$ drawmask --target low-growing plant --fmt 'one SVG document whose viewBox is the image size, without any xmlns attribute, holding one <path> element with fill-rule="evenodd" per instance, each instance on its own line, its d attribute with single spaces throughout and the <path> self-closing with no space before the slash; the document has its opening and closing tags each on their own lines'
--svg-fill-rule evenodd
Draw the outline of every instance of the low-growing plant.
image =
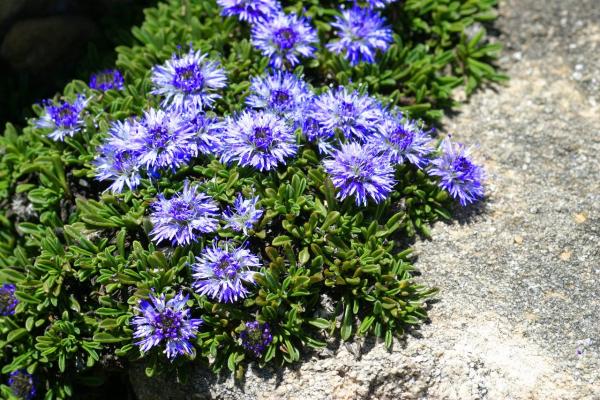
<svg viewBox="0 0 600 400">
<path fill-rule="evenodd" d="M 118 71 L 103 71 L 87 84 L 74 80 L 60 96 L 33 107 L 39 116 L 20 132 L 9 124 L 0 140 L 2 155 L 0 166 L 0 284 L 0 355 L 7 384 L 0 389 L 6 397 L 65 399 L 83 385 L 99 385 L 108 371 L 126 371 L 127 363 L 144 357 L 149 376 L 164 368 L 182 368 L 189 359 L 200 358 L 215 371 L 227 368 L 241 377 L 247 360 L 263 364 L 299 361 L 303 347 L 324 347 L 329 338 L 351 339 L 355 335 L 376 335 L 392 346 L 393 337 L 426 318 L 425 301 L 435 291 L 415 283 L 407 240 L 418 234 L 429 238 L 429 224 L 440 218 L 448 219 L 453 198 L 464 206 L 483 198 L 482 173 L 462 146 L 437 137 L 414 117 L 434 120 L 453 104 L 452 91 L 461 85 L 469 93 L 483 82 L 503 80 L 491 64 L 500 46 L 486 42 L 484 28 L 470 37 L 464 32 L 475 23 L 493 21 L 495 0 L 424 0 L 348 2 L 219 0 L 207 1 L 173 0 L 146 11 L 146 23 L 132 31 L 140 45 L 118 49 Z"/>
</svg>

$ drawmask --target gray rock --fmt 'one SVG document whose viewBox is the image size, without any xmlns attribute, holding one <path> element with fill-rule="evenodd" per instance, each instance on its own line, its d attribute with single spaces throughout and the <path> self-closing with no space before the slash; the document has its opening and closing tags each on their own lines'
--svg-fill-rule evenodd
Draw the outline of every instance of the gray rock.
<svg viewBox="0 0 600 400">
<path fill-rule="evenodd" d="M 0 56 L 9 62 L 13 68 L 33 72 L 44 72 L 51 66 L 56 65 L 57 61 L 66 62 L 73 62 L 73 55 L 77 54 L 78 49 L 99 33 L 95 23 L 87 18 L 75 16 L 51 16 L 53 17 L 35 18 L 20 21 L 14 24 L 6 35 L 0 47 Z"/>
<path fill-rule="evenodd" d="M 600 38 L 589 34 L 600 30 L 597 1 L 529 0 L 507 0 L 501 3 L 499 26 L 509 47 L 501 65 L 512 79 L 506 86 L 488 89 L 474 96 L 458 116 L 445 120 L 445 128 L 455 139 L 476 145 L 475 156 L 487 169 L 487 201 L 478 207 L 457 211 L 458 220 L 450 224 L 438 223 L 432 230 L 433 240 L 416 242 L 417 266 L 422 272 L 422 282 L 440 288 L 439 301 L 430 308 L 431 323 L 421 327 L 418 337 L 409 336 L 389 353 L 382 344 L 367 340 L 358 359 L 347 346 L 340 346 L 330 358 L 308 353 L 300 365 L 275 371 L 251 368 L 242 384 L 234 385 L 231 377 L 213 377 L 198 366 L 188 384 L 176 384 L 171 380 L 147 380 L 140 366 L 132 370 L 131 378 L 140 400 L 164 399 L 463 399 L 600 399 L 600 296 L 600 108 L 589 99 L 599 96 L 585 80 L 574 81 L 571 74 L 599 67 L 596 58 L 584 46 L 600 47 Z"/>
</svg>

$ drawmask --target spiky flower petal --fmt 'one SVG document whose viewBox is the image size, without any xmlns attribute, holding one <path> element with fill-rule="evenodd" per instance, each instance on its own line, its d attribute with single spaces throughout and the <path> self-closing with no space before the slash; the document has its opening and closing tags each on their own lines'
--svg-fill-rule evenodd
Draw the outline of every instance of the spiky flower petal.
<svg viewBox="0 0 600 400">
<path fill-rule="evenodd" d="M 386 51 L 393 41 L 392 30 L 385 25 L 385 19 L 376 11 L 368 8 L 364 8 L 354 5 L 352 8 L 342 11 L 342 17 L 338 16 L 331 24 L 336 30 L 339 39 L 327 44 L 327 48 L 331 51 L 337 54 L 345 53 L 345 58 L 349 61 L 351 65 L 356 65 L 363 61 L 369 63 L 374 63 L 377 50 Z"/>
<path fill-rule="evenodd" d="M 345 87 L 341 87 L 336 90 L 330 90 L 317 97 L 314 104 L 314 112 L 313 116 L 319 123 L 321 127 L 332 135 L 339 132 L 346 138 L 356 140 L 364 141 L 376 132 L 377 127 L 383 119 L 383 113 L 381 105 L 374 99 L 367 95 L 362 95 L 355 91 L 350 93 Z"/>
<path fill-rule="evenodd" d="M 432 149 L 430 144 L 431 138 L 428 133 L 424 131 L 417 121 L 406 119 L 399 115 L 388 115 L 385 119 L 378 127 L 378 131 L 374 136 L 370 138 L 369 143 L 386 156 L 387 156 L 392 164 L 402 164 L 406 162 L 411 163 L 419 168 L 425 167 L 428 162 L 427 155 L 431 153 Z"/>
<path fill-rule="evenodd" d="M 260 199 L 257 197 L 253 197 L 249 199 L 245 199 L 240 193 L 234 203 L 233 207 L 231 207 L 223 214 L 223 218 L 226 223 L 225 228 L 229 228 L 235 231 L 241 231 L 245 234 L 247 234 L 248 229 L 252 229 L 254 225 L 259 221 L 263 213 L 262 209 L 258 208 L 257 204 Z"/>
<path fill-rule="evenodd" d="M 372 8 L 383 8 L 390 4 L 391 4 L 397 1 L 398 0 L 368 0 L 369 6 Z"/>
<path fill-rule="evenodd" d="M 14 284 L 6 283 L 0 287 L 0 316 L 7 316 L 14 315 L 16 306 L 19 302 L 15 295 L 16 286 Z"/>
<path fill-rule="evenodd" d="M 240 20 L 255 23 L 261 20 L 269 18 L 280 10 L 281 7 L 278 1 L 272 0 L 217 0 L 218 5 L 222 8 L 222 15 L 229 16 L 237 15 Z"/>
<path fill-rule="evenodd" d="M 212 247 L 206 247 L 197 259 L 197 263 L 193 265 L 194 288 L 199 294 L 206 295 L 212 299 L 220 302 L 231 303 L 248 296 L 248 290 L 243 283 L 253 284 L 256 271 L 261 265 L 258 258 L 243 246 L 237 247 L 228 243 L 221 247 L 214 243 Z"/>
<path fill-rule="evenodd" d="M 282 117 L 270 112 L 260 111 L 246 111 L 234 119 L 230 119 L 225 130 L 223 139 L 224 143 L 224 150 L 221 156 L 223 162 L 235 161 L 240 165 L 253 167 L 262 171 L 274 169 L 280 164 L 284 164 L 286 159 L 296 154 L 297 150 L 296 138 L 291 128 Z"/>
<path fill-rule="evenodd" d="M 357 205 L 366 206 L 370 197 L 375 203 L 379 203 L 387 198 L 395 183 L 394 178 L 394 169 L 390 164 L 387 157 L 377 155 L 375 151 L 370 146 L 353 143 L 343 144 L 333 157 L 323 161 L 326 172 L 329 174 L 334 186 L 339 190 L 337 197 L 342 200 L 350 196 L 354 197 Z"/>
<path fill-rule="evenodd" d="M 26 400 L 30 400 L 34 398 L 36 394 L 36 390 L 33 376 L 25 371 L 21 370 L 18 370 L 11 373 L 8 381 L 8 385 L 13 395 L 19 399 Z"/>
<path fill-rule="evenodd" d="M 164 294 L 157 296 L 151 292 L 149 296 L 150 301 L 141 300 L 135 310 L 140 314 L 133 319 L 132 323 L 135 329 L 133 337 L 140 340 L 136 342 L 142 352 L 147 352 L 152 348 L 160 345 L 164 346 L 164 352 L 169 359 L 173 359 L 180 355 L 193 355 L 193 346 L 189 341 L 197 336 L 199 326 L 204 322 L 200 319 L 193 319 L 190 314 L 190 310 L 186 305 L 188 298 L 181 293 L 167 301 Z"/>
<path fill-rule="evenodd" d="M 168 200 L 161 193 L 152 205 L 153 210 L 149 217 L 154 227 L 150 233 L 154 241 L 158 243 L 165 240 L 171 241 L 172 245 L 188 245 L 199 240 L 200 235 L 216 231 L 218 227 L 218 205 L 211 197 L 199 191 L 197 185 L 191 185 L 186 180 L 183 190 Z"/>
<path fill-rule="evenodd" d="M 255 108 L 266 109 L 285 114 L 297 112 L 312 96 L 308 86 L 302 79 L 293 74 L 278 71 L 263 77 L 256 77 L 252 79 L 250 89 L 252 93 L 246 100 L 246 104 Z"/>
<path fill-rule="evenodd" d="M 123 76 L 119 70 L 113 69 L 108 69 L 110 70 L 105 70 L 96 74 L 91 75 L 89 83 L 89 88 L 102 91 L 107 91 L 112 89 L 117 90 L 122 90 L 124 87 L 124 80 Z"/>
<path fill-rule="evenodd" d="M 82 94 L 72 103 L 66 100 L 58 101 L 45 100 L 43 103 L 45 107 L 45 113 L 36 121 L 36 126 L 40 128 L 53 130 L 48 135 L 53 141 L 62 141 L 67 137 L 73 137 L 76 133 L 80 131 L 84 124 L 83 115 L 83 111 L 88 101 Z"/>
<path fill-rule="evenodd" d="M 151 93 L 164 96 L 163 107 L 171 107 L 180 112 L 190 107 L 197 109 L 204 109 L 212 106 L 215 100 L 222 97 L 214 91 L 225 87 L 227 80 L 225 72 L 217 61 L 207 59 L 207 55 L 190 48 L 189 52 L 182 56 L 175 54 L 163 64 L 154 67 L 151 78 L 155 88 Z"/>
<path fill-rule="evenodd" d="M 299 57 L 312 57 L 316 49 L 315 45 L 318 41 L 316 30 L 310 25 L 309 19 L 292 14 L 287 14 L 280 12 L 270 19 L 258 21 L 253 27 L 252 32 L 252 42 L 264 55 L 270 59 L 270 65 L 279 69 L 288 69 L 300 63 Z"/>
<path fill-rule="evenodd" d="M 273 340 L 269 324 L 267 323 L 261 324 L 257 321 L 252 321 L 250 322 L 246 322 L 246 328 L 240 333 L 241 343 L 243 347 L 253 353 L 254 357 L 260 357 L 267 347 Z"/>
<path fill-rule="evenodd" d="M 484 197 L 484 189 L 483 185 L 484 173 L 483 168 L 473 163 L 468 150 L 461 143 L 453 143 L 448 136 L 441 142 L 441 153 L 438 157 L 431 161 L 430 175 L 440 177 L 439 186 L 448 191 L 453 198 L 458 199 L 462 206 L 478 201 Z"/>
</svg>

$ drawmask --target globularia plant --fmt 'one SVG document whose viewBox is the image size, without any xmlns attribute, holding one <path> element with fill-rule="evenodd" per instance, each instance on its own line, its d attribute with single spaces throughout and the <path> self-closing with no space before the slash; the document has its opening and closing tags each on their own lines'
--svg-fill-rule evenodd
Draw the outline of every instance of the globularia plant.
<svg viewBox="0 0 600 400">
<path fill-rule="evenodd" d="M 428 224 L 440 217 L 449 218 L 448 207 L 453 199 L 464 206 L 483 198 L 482 173 L 463 146 L 448 139 L 439 140 L 415 115 L 432 120 L 440 115 L 439 108 L 452 105 L 451 90 L 464 83 L 469 93 L 482 81 L 502 79 L 489 64 L 499 46 L 483 43 L 483 30 L 469 38 L 461 32 L 474 23 L 491 20 L 494 0 L 424 0 L 347 2 L 247 0 L 173 1 L 148 10 L 146 23 L 133 31 L 141 45 L 119 49 L 118 69 L 95 74 L 88 85 L 75 81 L 59 96 L 34 107 L 39 116 L 19 133 L 10 123 L 1 139 L 0 200 L 3 207 L 0 216 L 0 352 L 6 384 L 0 387 L 4 397 L 62 399 L 87 385 L 100 384 L 109 371 L 126 369 L 127 361 L 145 360 L 149 376 L 162 366 L 183 368 L 189 359 L 199 358 L 216 371 L 225 366 L 241 375 L 247 359 L 263 364 L 298 361 L 301 347 L 322 347 L 332 335 L 348 341 L 354 334 L 380 336 L 389 347 L 394 336 L 426 317 L 424 302 L 433 291 L 415 283 L 404 238 L 429 234 Z"/>
</svg>

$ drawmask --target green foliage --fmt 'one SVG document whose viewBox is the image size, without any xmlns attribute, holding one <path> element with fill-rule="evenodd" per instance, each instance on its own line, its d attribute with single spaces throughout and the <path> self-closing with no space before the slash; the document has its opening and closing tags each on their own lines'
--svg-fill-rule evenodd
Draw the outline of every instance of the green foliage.
<svg viewBox="0 0 600 400">
<path fill-rule="evenodd" d="M 95 181 L 91 164 L 95 150 L 112 121 L 139 114 L 159 100 L 148 95 L 150 67 L 170 57 L 177 45 L 189 43 L 221 60 L 229 78 L 229 87 L 217 105 L 217 113 L 238 111 L 249 88 L 249 77 L 263 73 L 268 62 L 251 46 L 247 27 L 232 18 L 223 20 L 214 1 L 173 0 L 146 11 L 146 23 L 132 31 L 139 44 L 118 49 L 117 66 L 126 74 L 126 90 L 96 93 L 77 80 L 66 86 L 63 96 L 72 100 L 79 92 L 91 97 L 84 130 L 61 144 L 50 140 L 32 122 L 19 133 L 10 123 L 0 139 L 1 154 L 0 168 L 0 282 L 16 283 L 19 302 L 15 316 L 0 318 L 0 355 L 3 375 L 22 367 L 37 375 L 46 399 L 71 397 L 75 386 L 100 384 L 101 370 L 121 368 L 141 356 L 132 339 L 133 307 L 152 290 L 171 293 L 181 290 L 191 295 L 190 301 L 205 322 L 196 341 L 197 354 L 216 371 L 226 368 L 242 375 L 245 361 L 253 357 L 239 345 L 239 333 L 245 321 L 270 322 L 274 339 L 259 363 L 299 361 L 302 347 L 322 347 L 332 335 L 348 341 L 355 335 L 377 335 L 390 347 L 394 336 L 426 318 L 425 301 L 434 291 L 416 284 L 406 241 L 418 234 L 429 237 L 429 224 L 439 218 L 450 218 L 448 196 L 423 172 L 407 165 L 397 170 L 398 190 L 383 203 L 359 209 L 351 201 L 337 202 L 333 186 L 319 163 L 315 150 L 307 145 L 293 162 L 275 172 L 262 174 L 202 157 L 175 173 L 166 173 L 155 184 L 145 180 L 138 191 L 116 196 L 102 192 L 106 188 Z M 431 119 L 439 117 L 442 109 L 453 106 L 452 91 L 461 85 L 470 93 L 482 83 L 505 79 L 490 65 L 500 46 L 486 43 L 484 30 L 469 38 L 463 32 L 475 23 L 494 20 L 494 0 L 405 0 L 388 15 L 395 29 L 395 43 L 377 64 L 351 67 L 343 60 L 325 51 L 305 67 L 297 67 L 316 88 L 335 83 L 369 86 L 370 92 L 415 114 Z M 171 249 L 157 246 L 149 241 L 148 207 L 160 190 L 168 195 L 180 190 L 183 176 L 201 183 L 202 189 L 224 205 L 233 203 L 237 192 L 258 194 L 266 214 L 248 240 L 264 261 L 255 295 L 238 304 L 219 304 L 191 290 L 191 263 L 206 243 Z M 336 2 L 288 1 L 289 10 L 305 9 L 319 29 L 323 41 L 330 37 L 329 25 Z M 165 365 L 162 353 L 148 353 L 149 376 Z M 182 367 L 182 359 L 172 365 Z"/>
</svg>

